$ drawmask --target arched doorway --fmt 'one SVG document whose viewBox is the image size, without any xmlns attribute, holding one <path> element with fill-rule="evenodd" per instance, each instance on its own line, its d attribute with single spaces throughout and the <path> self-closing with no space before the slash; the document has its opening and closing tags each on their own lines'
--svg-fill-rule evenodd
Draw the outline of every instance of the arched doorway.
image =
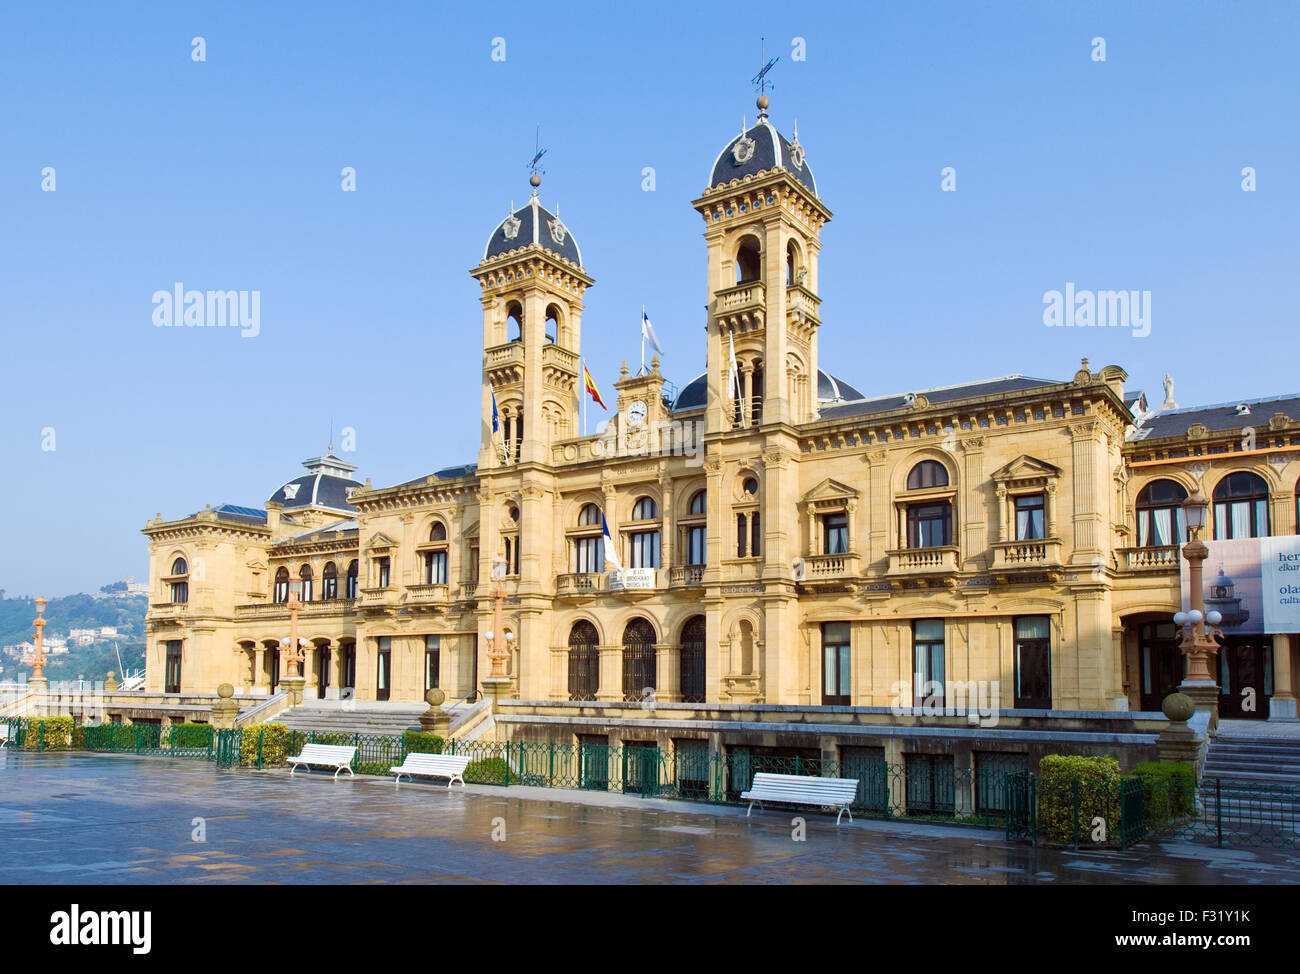
<svg viewBox="0 0 1300 974">
<path fill-rule="evenodd" d="M 329 642 L 324 642 L 315 648 L 315 662 L 317 678 L 317 699 L 325 699 L 330 683 L 330 666 L 332 655 L 332 650 Z"/>
<path fill-rule="evenodd" d="M 623 636 L 623 694 L 625 700 L 645 700 L 656 686 L 656 669 L 655 650 L 656 634 L 653 625 L 645 618 L 634 618 L 626 625 Z"/>
<path fill-rule="evenodd" d="M 598 635 L 593 623 L 581 619 L 573 625 L 569 638 L 568 677 L 569 699 L 580 701 L 595 701 L 599 686 L 599 664 Z"/>
<path fill-rule="evenodd" d="M 705 653 L 706 621 L 704 616 L 693 616 L 683 627 L 681 637 L 680 680 L 682 702 L 701 703 L 705 701 Z"/>
</svg>

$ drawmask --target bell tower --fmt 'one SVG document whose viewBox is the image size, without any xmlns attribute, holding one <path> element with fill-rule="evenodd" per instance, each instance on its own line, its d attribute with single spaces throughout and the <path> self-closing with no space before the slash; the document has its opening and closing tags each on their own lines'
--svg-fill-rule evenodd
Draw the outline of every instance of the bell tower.
<svg viewBox="0 0 1300 974">
<path fill-rule="evenodd" d="M 578 244 L 558 215 L 541 206 L 537 190 L 542 179 L 534 171 L 531 197 L 525 205 L 511 211 L 490 236 L 481 262 L 470 272 L 480 284 L 483 313 L 483 350 L 482 434 L 479 471 L 522 463 L 550 463 L 552 443 L 577 434 L 579 362 L 583 294 L 595 281 L 585 273 Z"/>
<path fill-rule="evenodd" d="M 818 265 L 821 228 L 832 216 L 820 199 L 796 127 L 789 141 L 767 120 L 768 96 L 759 94 L 757 124 L 745 128 L 725 146 L 714 162 L 707 189 L 693 204 L 704 220 L 708 262 L 708 429 L 713 431 L 809 422 L 817 417 L 818 350 Z M 738 373 L 735 384 L 730 382 L 732 346 Z"/>
</svg>

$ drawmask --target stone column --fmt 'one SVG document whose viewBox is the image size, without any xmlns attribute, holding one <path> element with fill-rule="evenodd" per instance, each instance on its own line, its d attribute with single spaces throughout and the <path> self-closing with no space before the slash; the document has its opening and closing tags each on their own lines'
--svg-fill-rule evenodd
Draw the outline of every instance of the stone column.
<svg viewBox="0 0 1300 974">
<path fill-rule="evenodd" d="M 675 702 L 681 699 L 680 671 L 682 646 L 678 643 L 661 643 L 656 648 L 656 700 L 662 702 Z"/>
<path fill-rule="evenodd" d="M 265 648 L 260 644 L 255 647 L 253 652 L 254 660 L 253 680 L 252 687 L 254 693 L 263 692 L 269 692 L 269 684 L 267 680 L 265 661 Z"/>
<path fill-rule="evenodd" d="M 598 700 L 611 701 L 622 699 L 622 645 L 602 645 L 598 647 L 599 659 L 599 682 L 596 696 Z"/>
<path fill-rule="evenodd" d="M 1287 634 L 1274 634 L 1273 639 L 1273 677 L 1274 691 L 1270 701 L 1269 720 L 1292 722 L 1297 721 L 1297 707 L 1293 674 L 1291 664 L 1291 642 L 1294 637 Z"/>
</svg>

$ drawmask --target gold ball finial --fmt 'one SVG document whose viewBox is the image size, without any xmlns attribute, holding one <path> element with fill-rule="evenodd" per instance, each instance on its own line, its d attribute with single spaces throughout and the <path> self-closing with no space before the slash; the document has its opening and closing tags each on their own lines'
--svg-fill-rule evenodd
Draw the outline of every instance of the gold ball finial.
<svg viewBox="0 0 1300 974">
<path fill-rule="evenodd" d="M 541 183 L 541 178 L 539 174 L 533 173 L 530 177 L 529 181 L 531 186 L 535 188 L 539 187 Z"/>
<path fill-rule="evenodd" d="M 765 111 L 769 107 L 770 101 L 765 94 L 760 94 L 756 102 L 757 106 L 760 111 Z"/>
</svg>

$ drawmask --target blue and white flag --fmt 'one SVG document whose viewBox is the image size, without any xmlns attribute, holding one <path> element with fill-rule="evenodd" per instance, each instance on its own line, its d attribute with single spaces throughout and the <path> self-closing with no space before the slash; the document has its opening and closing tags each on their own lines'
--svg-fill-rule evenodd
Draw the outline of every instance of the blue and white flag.
<svg viewBox="0 0 1300 974">
<path fill-rule="evenodd" d="M 611 535 L 607 522 L 602 511 L 603 545 L 604 560 L 607 571 L 611 563 L 615 571 L 622 572 L 623 568 L 616 552 L 616 547 Z"/>
<path fill-rule="evenodd" d="M 647 340 L 659 355 L 664 355 L 664 352 L 658 340 L 648 316 L 643 307 L 642 330 L 642 336 L 643 342 Z"/>
<path fill-rule="evenodd" d="M 492 431 L 494 434 L 499 432 L 499 417 L 497 403 L 495 398 L 494 389 L 491 393 L 492 399 Z"/>
</svg>

